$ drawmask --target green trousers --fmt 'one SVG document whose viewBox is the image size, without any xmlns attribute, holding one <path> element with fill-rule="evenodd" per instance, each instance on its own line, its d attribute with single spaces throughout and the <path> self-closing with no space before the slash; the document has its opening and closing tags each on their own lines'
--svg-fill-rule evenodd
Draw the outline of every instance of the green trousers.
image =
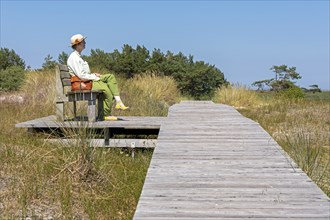
<svg viewBox="0 0 330 220">
<path fill-rule="evenodd" d="M 114 97 L 115 96 L 119 96 L 119 92 L 117 82 L 115 76 L 112 74 L 103 74 L 105 75 L 101 75 L 100 80 L 96 81 L 93 81 L 92 89 L 95 90 L 99 90 L 103 91 L 105 97 L 104 98 L 104 103 L 103 101 L 104 109 L 104 115 L 107 116 L 111 115 L 111 111 L 113 103 Z"/>
</svg>

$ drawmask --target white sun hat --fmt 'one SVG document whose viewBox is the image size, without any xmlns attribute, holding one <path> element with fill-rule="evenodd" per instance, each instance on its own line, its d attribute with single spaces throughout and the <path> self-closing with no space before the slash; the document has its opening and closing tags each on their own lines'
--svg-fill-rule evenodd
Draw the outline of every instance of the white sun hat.
<svg viewBox="0 0 330 220">
<path fill-rule="evenodd" d="M 86 40 L 86 37 L 80 34 L 76 34 L 72 36 L 71 39 L 71 46 L 78 44 L 84 40 L 85 38 Z"/>
</svg>

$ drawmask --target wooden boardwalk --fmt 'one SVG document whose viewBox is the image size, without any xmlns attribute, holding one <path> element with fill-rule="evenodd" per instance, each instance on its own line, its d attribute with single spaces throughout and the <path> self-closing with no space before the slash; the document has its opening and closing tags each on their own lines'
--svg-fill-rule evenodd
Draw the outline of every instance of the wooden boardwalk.
<svg viewBox="0 0 330 220">
<path fill-rule="evenodd" d="M 186 101 L 171 107 L 167 119 L 162 121 L 156 146 L 134 217 L 135 220 L 165 220 L 178 219 L 182 220 L 201 219 L 221 219 L 225 220 L 250 219 L 301 219 L 310 220 L 319 219 L 330 220 L 330 207 L 329 198 L 312 182 L 309 177 L 292 163 L 281 148 L 272 138 L 258 123 L 244 117 L 231 107 L 210 102 L 194 102 Z"/>
</svg>

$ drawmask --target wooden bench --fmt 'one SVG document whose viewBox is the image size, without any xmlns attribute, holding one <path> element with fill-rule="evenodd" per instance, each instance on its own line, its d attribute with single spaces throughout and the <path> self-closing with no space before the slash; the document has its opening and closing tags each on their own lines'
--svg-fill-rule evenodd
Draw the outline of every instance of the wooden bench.
<svg viewBox="0 0 330 220">
<path fill-rule="evenodd" d="M 65 65 L 57 65 L 56 70 L 56 113 L 58 120 L 62 121 L 66 120 L 65 112 L 64 103 L 73 102 L 73 108 L 74 120 L 77 120 L 77 109 L 76 105 L 77 101 L 88 101 L 87 113 L 88 121 L 91 122 L 95 122 L 96 120 L 100 121 L 104 120 L 103 101 L 103 92 L 99 90 L 89 90 L 71 91 L 71 76 L 69 73 L 69 68 Z M 95 106 L 97 102 L 97 107 Z"/>
</svg>

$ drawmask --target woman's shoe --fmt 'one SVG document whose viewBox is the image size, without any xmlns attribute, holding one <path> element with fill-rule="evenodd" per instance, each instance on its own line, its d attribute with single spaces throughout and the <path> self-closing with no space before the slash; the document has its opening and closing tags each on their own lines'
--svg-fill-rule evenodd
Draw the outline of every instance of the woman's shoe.
<svg viewBox="0 0 330 220">
<path fill-rule="evenodd" d="M 118 118 L 114 116 L 106 116 L 105 115 L 104 120 L 114 121 L 118 120 Z"/>
<path fill-rule="evenodd" d="M 130 107 L 126 107 L 122 102 L 118 102 L 115 107 L 115 109 L 125 110 L 129 108 Z"/>
</svg>

